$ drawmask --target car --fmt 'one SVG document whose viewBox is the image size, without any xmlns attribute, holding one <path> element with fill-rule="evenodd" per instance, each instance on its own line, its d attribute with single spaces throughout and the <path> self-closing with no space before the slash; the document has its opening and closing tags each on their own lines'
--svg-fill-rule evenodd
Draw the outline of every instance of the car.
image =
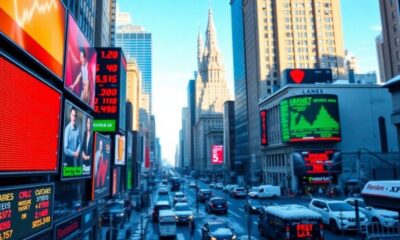
<svg viewBox="0 0 400 240">
<path fill-rule="evenodd" d="M 247 194 L 246 195 L 246 191 L 244 187 L 237 187 L 233 188 L 230 192 L 230 196 L 234 198 L 245 198 Z"/>
<path fill-rule="evenodd" d="M 254 198 L 273 198 L 275 199 L 281 196 L 281 191 L 280 186 L 266 185 L 262 185 L 258 187 L 258 191 L 249 192 L 249 197 Z"/>
<path fill-rule="evenodd" d="M 106 210 L 103 212 L 102 217 L 102 224 L 108 226 L 118 226 L 123 227 L 124 224 L 126 219 L 125 210 L 122 202 L 112 202 L 106 205 Z"/>
<path fill-rule="evenodd" d="M 244 204 L 244 208 L 245 212 L 252 214 L 256 214 L 257 215 L 261 214 L 263 207 L 263 205 L 259 202 L 254 200 L 250 200 Z"/>
<path fill-rule="evenodd" d="M 254 196 L 256 196 L 260 189 L 260 187 L 252 187 L 248 192 L 248 196 L 251 198 L 257 198 Z"/>
<path fill-rule="evenodd" d="M 354 207 L 355 205 L 355 200 L 358 200 L 359 211 L 366 215 L 366 216 L 370 222 L 380 223 L 379 224 L 385 227 L 392 227 L 399 223 L 398 213 L 396 212 L 383 209 L 376 208 L 369 206 L 367 206 L 363 199 L 357 198 L 349 198 L 344 200 L 346 202 Z"/>
<path fill-rule="evenodd" d="M 228 190 L 228 194 L 231 195 L 231 194 L 235 188 L 239 187 L 239 185 L 231 185 Z"/>
<path fill-rule="evenodd" d="M 160 210 L 159 215 L 159 232 L 160 238 L 165 237 L 175 237 L 176 235 L 176 217 L 175 213 L 171 210 Z"/>
<path fill-rule="evenodd" d="M 168 201 L 157 201 L 155 205 L 154 206 L 152 216 L 154 222 L 157 222 L 159 217 L 159 211 L 162 210 L 167 210 L 171 209 L 171 207 Z"/>
<path fill-rule="evenodd" d="M 223 189 L 224 185 L 221 183 L 217 183 L 215 186 L 215 188 L 220 190 Z"/>
<path fill-rule="evenodd" d="M 178 202 L 186 202 L 187 200 L 183 192 L 175 192 L 173 202 L 175 205 Z"/>
<path fill-rule="evenodd" d="M 313 198 L 309 204 L 309 208 L 314 211 L 318 213 L 322 216 L 323 223 L 330 226 L 333 232 L 337 233 L 340 230 L 357 230 L 356 217 L 354 209 L 351 205 L 343 201 L 335 200 L 329 200 Z M 360 212 L 359 214 L 361 230 L 364 230 L 369 219 L 364 214 Z"/>
<path fill-rule="evenodd" d="M 289 204 L 285 205 L 279 205 L 264 207 L 259 217 L 259 221 L 257 225 L 260 235 L 268 238 L 269 239 L 286 239 L 290 240 L 305 239 L 321 240 L 324 239 L 324 233 L 321 215 L 301 205 L 295 204 Z"/>
<path fill-rule="evenodd" d="M 223 189 L 223 191 L 229 193 L 230 189 L 237 186 L 238 185 L 231 184 L 226 185 Z"/>
<path fill-rule="evenodd" d="M 202 240 L 225 240 L 229 239 L 230 240 L 234 240 L 236 239 L 236 235 L 234 230 L 228 226 L 228 225 L 225 221 L 213 219 L 214 220 L 207 220 L 205 224 L 203 225 L 201 229 L 202 235 Z"/>
<path fill-rule="evenodd" d="M 224 198 L 218 197 L 213 197 L 208 200 L 205 205 L 205 209 L 207 213 L 218 213 L 227 214 L 228 212 L 228 206 L 227 202 Z"/>
<path fill-rule="evenodd" d="M 200 202 L 204 202 L 210 198 L 213 196 L 211 195 L 213 195 L 211 190 L 209 189 L 200 189 L 198 193 L 198 198 Z"/>
<path fill-rule="evenodd" d="M 193 221 L 194 217 L 193 211 L 192 210 L 187 203 L 176 203 L 174 207 L 174 211 L 176 216 L 176 222 L 179 223 L 188 223 L 192 221 Z"/>
<path fill-rule="evenodd" d="M 212 181 L 209 185 L 210 188 L 215 188 L 216 184 L 213 182 Z"/>
<path fill-rule="evenodd" d="M 189 187 L 192 188 L 196 188 L 197 186 L 196 182 L 195 181 L 191 181 L 189 184 Z"/>
<path fill-rule="evenodd" d="M 205 178 L 204 181 L 204 183 L 208 184 L 211 183 L 211 179 L 207 178 Z"/>
<path fill-rule="evenodd" d="M 160 187 L 159 190 L 159 195 L 167 195 L 168 193 L 168 188 L 166 187 Z"/>
</svg>

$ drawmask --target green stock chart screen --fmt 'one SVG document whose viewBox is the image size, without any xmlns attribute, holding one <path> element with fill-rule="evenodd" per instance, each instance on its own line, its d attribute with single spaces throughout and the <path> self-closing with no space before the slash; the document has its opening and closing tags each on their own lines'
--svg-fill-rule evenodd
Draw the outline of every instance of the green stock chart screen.
<svg viewBox="0 0 400 240">
<path fill-rule="evenodd" d="M 302 142 L 325 141 L 341 141 L 340 130 L 340 123 L 339 116 L 338 99 L 336 95 L 322 94 L 317 95 L 304 95 L 292 97 L 285 99 L 280 102 L 280 111 L 282 138 L 283 142 Z"/>
</svg>

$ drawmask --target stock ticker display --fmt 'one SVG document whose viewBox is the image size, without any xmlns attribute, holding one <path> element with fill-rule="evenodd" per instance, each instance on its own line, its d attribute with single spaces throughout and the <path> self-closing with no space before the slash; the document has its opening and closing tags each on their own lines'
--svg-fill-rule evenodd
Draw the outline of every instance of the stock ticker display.
<svg viewBox="0 0 400 240">
<path fill-rule="evenodd" d="M 292 97 L 282 100 L 280 104 L 280 108 L 282 133 L 282 142 L 301 142 L 324 141 L 341 141 L 340 128 L 340 124 L 338 103 L 338 99 L 336 95 L 322 94 L 317 95 L 305 95 Z"/>
<path fill-rule="evenodd" d="M 53 223 L 53 210 L 54 188 L 54 184 L 45 184 L 47 185 L 25 186 L 16 188 L 0 189 L 0 240 L 17 239 L 25 239 L 26 237 L 30 237 L 50 228 Z"/>
</svg>

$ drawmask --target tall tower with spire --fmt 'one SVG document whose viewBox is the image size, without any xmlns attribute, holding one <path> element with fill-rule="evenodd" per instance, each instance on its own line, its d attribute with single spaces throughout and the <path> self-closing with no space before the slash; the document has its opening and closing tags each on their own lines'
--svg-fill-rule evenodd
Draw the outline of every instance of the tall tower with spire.
<svg viewBox="0 0 400 240">
<path fill-rule="evenodd" d="M 209 10 L 205 44 L 204 47 L 201 35 L 200 33 L 198 37 L 198 74 L 196 80 L 196 122 L 194 128 L 194 163 L 195 170 L 202 172 L 209 170 L 215 171 L 222 170 L 222 166 L 215 166 L 211 165 L 211 150 L 213 145 L 223 145 L 223 119 L 224 105 L 225 101 L 230 100 L 230 98 L 225 77 L 225 69 L 222 61 L 222 57 L 217 44 L 217 36 L 211 8 Z"/>
</svg>

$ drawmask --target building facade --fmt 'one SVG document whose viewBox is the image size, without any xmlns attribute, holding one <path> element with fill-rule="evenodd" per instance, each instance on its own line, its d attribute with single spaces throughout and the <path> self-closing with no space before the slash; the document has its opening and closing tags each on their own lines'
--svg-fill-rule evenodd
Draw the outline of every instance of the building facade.
<svg viewBox="0 0 400 240">
<path fill-rule="evenodd" d="M 387 79 L 385 73 L 384 58 L 383 53 L 384 55 L 383 44 L 383 38 L 382 34 L 381 34 L 377 36 L 375 40 L 376 44 L 377 53 L 379 72 L 379 81 L 380 83 L 384 83 L 386 80 Z"/>
<path fill-rule="evenodd" d="M 136 61 L 133 59 L 128 59 L 127 62 L 127 94 L 126 92 L 127 97 L 127 101 L 131 103 L 132 105 L 131 117 L 132 121 L 132 125 L 130 128 L 134 131 L 138 131 L 139 129 L 139 114 L 140 106 L 141 84 L 141 74 L 138 68 Z"/>
<path fill-rule="evenodd" d="M 339 2 L 335 0 L 324 1 L 316 0 L 302 0 L 298 1 L 290 0 L 243 0 L 243 13 L 246 71 L 246 77 L 248 100 L 249 154 L 255 158 L 256 169 L 260 168 L 260 160 L 261 152 L 259 144 L 260 138 L 259 133 L 258 102 L 271 94 L 282 86 L 281 82 L 284 70 L 288 68 L 331 68 L 333 73 L 333 79 L 344 78 L 345 74 L 344 65 L 344 54 Z"/>
<path fill-rule="evenodd" d="M 349 74 L 350 69 L 351 70 L 355 73 L 359 73 L 359 65 L 358 58 L 352 54 L 346 49 L 345 51 L 345 55 L 344 59 L 345 63 L 346 74 Z"/>
<path fill-rule="evenodd" d="M 233 149 L 234 149 L 234 163 L 236 166 L 234 170 L 239 175 L 244 175 L 242 164 L 246 163 L 249 159 L 249 136 L 248 113 L 248 95 L 246 77 L 246 71 L 245 52 L 243 12 L 242 5 L 243 7 L 243 0 L 230 0 L 231 10 L 232 34 L 234 77 L 234 82 L 235 102 L 234 106 L 235 122 L 234 124 L 235 128 L 234 134 L 235 138 Z"/>
<path fill-rule="evenodd" d="M 195 124 L 196 101 L 195 82 L 195 80 L 190 80 L 187 87 L 187 104 L 188 108 L 187 121 L 187 126 L 186 139 L 188 154 L 189 168 L 193 170 L 194 166 L 194 150 L 193 142 L 194 144 L 193 133 L 193 128 Z M 197 74 L 196 72 L 195 76 L 195 78 Z"/>
<path fill-rule="evenodd" d="M 399 145 L 399 150 L 400 148 L 400 76 L 397 76 L 389 81 L 383 86 L 387 88 L 388 88 L 390 92 L 392 97 L 392 101 L 393 111 L 391 114 L 391 123 L 395 126 Z"/>
<path fill-rule="evenodd" d="M 115 46 L 122 48 L 127 58 L 135 58 L 141 72 L 142 76 L 142 82 L 141 89 L 143 93 L 148 94 L 150 99 L 150 103 L 148 111 L 152 114 L 152 33 L 145 31 L 143 27 L 139 26 L 134 26 L 130 24 L 125 25 L 118 25 L 116 32 Z"/>
<path fill-rule="evenodd" d="M 267 122 L 267 145 L 263 147 L 262 166 L 266 183 L 277 185 L 291 191 L 304 191 L 309 188 L 313 189 L 335 187 L 345 191 L 346 182 L 351 179 L 356 179 L 360 184 L 364 183 L 369 179 L 394 179 L 397 172 L 393 171 L 398 154 L 399 148 L 394 126 L 390 124 L 392 108 L 389 104 L 390 96 L 389 91 L 376 85 L 364 84 L 341 84 L 321 85 L 305 84 L 303 85 L 288 85 L 283 88 L 260 103 L 260 110 L 266 110 Z"/>
<path fill-rule="evenodd" d="M 395 1 L 379 0 L 381 18 L 382 28 L 382 57 L 384 77 L 386 77 L 380 81 L 385 82 L 390 79 L 391 79 L 400 74 L 400 14 L 400 5 L 399 1 Z"/>
<path fill-rule="evenodd" d="M 113 34 L 111 33 L 111 29 L 113 24 L 115 25 L 115 18 L 113 19 L 114 23 L 113 21 L 112 23 L 112 5 L 115 0 L 102 0 L 96 2 L 96 6 L 95 31 L 95 40 L 94 42 L 96 47 L 108 47 L 112 46 L 111 41 Z"/>
<path fill-rule="evenodd" d="M 236 171 L 237 171 L 235 164 L 234 147 L 236 146 L 235 141 L 236 141 L 235 136 L 235 101 L 226 101 L 224 105 L 224 129 L 223 134 L 224 138 L 223 142 L 224 156 L 224 179 L 225 183 L 231 182 L 235 182 Z"/>
<path fill-rule="evenodd" d="M 215 27 L 211 10 L 210 8 L 208 16 L 208 23 L 206 33 L 206 39 L 204 47 L 200 33 L 198 40 L 198 74 L 196 80 L 196 111 L 195 115 L 196 119 L 194 129 L 194 155 L 195 169 L 202 172 L 206 170 L 210 171 L 213 169 L 210 162 L 212 145 L 223 145 L 223 120 L 224 102 L 229 99 L 229 95 L 225 78 L 225 71 L 220 52 L 218 47 Z"/>
</svg>

